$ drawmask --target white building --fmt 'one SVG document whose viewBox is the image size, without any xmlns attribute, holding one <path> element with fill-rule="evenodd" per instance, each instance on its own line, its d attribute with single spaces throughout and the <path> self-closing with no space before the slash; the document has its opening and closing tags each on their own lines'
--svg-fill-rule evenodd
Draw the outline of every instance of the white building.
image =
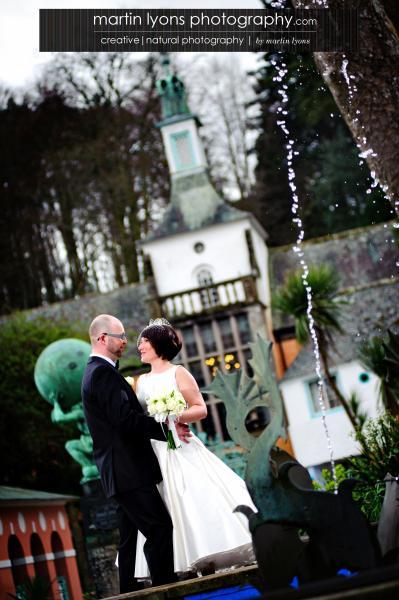
<svg viewBox="0 0 399 600">
<path fill-rule="evenodd" d="M 162 132 L 171 178 L 171 201 L 160 224 L 141 244 L 146 262 L 153 274 L 154 292 L 151 301 L 152 316 L 165 316 L 181 330 L 184 343 L 181 355 L 182 362 L 196 378 L 200 386 L 209 384 L 217 367 L 227 372 L 233 369 L 247 368 L 246 362 L 249 355 L 249 344 L 258 330 L 266 334 L 270 308 L 270 291 L 268 287 L 266 233 L 252 214 L 239 210 L 224 202 L 209 180 L 208 168 L 198 130 L 200 122 L 187 106 L 184 86 L 179 78 L 168 71 L 168 63 L 166 58 L 167 75 L 158 82 L 162 105 L 163 119 L 158 125 Z M 227 435 L 224 424 L 224 406 L 212 397 L 208 402 L 210 409 L 208 419 L 200 424 L 211 435 L 216 433 L 223 437 Z"/>
<path fill-rule="evenodd" d="M 330 456 L 326 435 L 322 421 L 322 410 L 319 404 L 317 378 L 308 373 L 303 377 L 294 377 L 290 379 L 288 373 L 280 385 L 289 426 L 289 433 L 295 456 L 302 465 L 309 467 L 329 462 Z M 377 416 L 378 410 L 376 402 L 379 382 L 376 376 L 365 371 L 358 361 L 352 361 L 335 366 L 333 371 L 338 387 L 347 399 L 354 392 L 361 403 L 362 410 L 370 417 Z M 354 438 L 353 428 L 343 408 L 337 401 L 332 391 L 328 396 L 329 400 L 326 407 L 327 426 L 334 454 L 336 460 L 358 453 L 358 446 Z"/>
<path fill-rule="evenodd" d="M 383 409 L 378 395 L 379 379 L 362 366 L 358 358 L 360 344 L 374 335 L 380 335 L 390 328 L 397 329 L 399 322 L 397 307 L 399 295 L 399 281 L 395 272 L 398 252 L 393 243 L 387 243 L 387 225 L 380 225 L 348 231 L 305 242 L 303 246 L 307 264 L 329 264 L 338 270 L 340 276 L 341 324 L 344 334 L 336 334 L 329 350 L 329 357 L 332 373 L 340 390 L 348 400 L 355 393 L 362 413 L 370 417 L 376 417 Z M 292 353 L 286 362 L 284 374 L 280 382 L 280 388 L 284 401 L 290 439 L 296 458 L 306 467 L 314 467 L 329 462 L 330 456 L 319 403 L 313 350 L 309 344 L 296 355 Z M 327 387 L 326 412 L 326 422 L 335 459 L 339 460 L 359 452 L 349 419 L 332 392 Z M 288 272 L 298 268 L 295 256 L 290 247 L 272 249 L 269 256 L 271 288 L 281 286 Z M 273 331 L 283 355 L 287 344 L 291 343 L 294 333 L 293 324 L 281 318 L 277 313 L 273 313 Z M 312 473 L 317 476 L 317 469 Z"/>
</svg>

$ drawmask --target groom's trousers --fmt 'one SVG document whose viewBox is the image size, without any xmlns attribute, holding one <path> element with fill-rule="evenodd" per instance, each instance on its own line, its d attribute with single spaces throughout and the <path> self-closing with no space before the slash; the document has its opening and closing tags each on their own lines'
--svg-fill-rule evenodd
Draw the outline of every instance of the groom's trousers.
<svg viewBox="0 0 399 600">
<path fill-rule="evenodd" d="M 144 546 L 144 552 L 149 569 L 153 586 L 174 582 L 177 578 L 174 572 L 173 551 L 173 525 L 166 507 L 155 485 L 149 485 L 115 495 L 114 498 L 118 504 L 118 522 L 120 533 L 120 540 L 118 560 L 119 567 L 120 593 L 124 593 L 136 590 L 140 587 L 134 577 L 137 535 L 139 529 L 146 538 Z"/>
</svg>

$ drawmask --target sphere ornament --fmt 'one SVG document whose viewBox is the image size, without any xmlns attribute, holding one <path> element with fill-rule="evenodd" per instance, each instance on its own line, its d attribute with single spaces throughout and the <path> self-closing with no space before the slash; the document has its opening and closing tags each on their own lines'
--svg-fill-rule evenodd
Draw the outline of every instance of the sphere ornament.
<svg viewBox="0 0 399 600">
<path fill-rule="evenodd" d="M 56 399 L 64 409 L 68 409 L 80 401 L 81 391 L 81 384 L 85 368 L 90 354 L 91 348 L 87 342 L 78 339 L 69 338 L 56 341 L 47 346 L 40 355 L 36 363 L 34 373 L 34 379 L 38 390 L 42 397 L 53 406 Z"/>
</svg>

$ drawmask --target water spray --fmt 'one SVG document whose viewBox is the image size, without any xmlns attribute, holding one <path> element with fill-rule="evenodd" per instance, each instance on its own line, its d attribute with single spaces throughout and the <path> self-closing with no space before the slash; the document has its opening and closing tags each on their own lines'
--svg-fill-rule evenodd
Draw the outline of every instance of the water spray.
<svg viewBox="0 0 399 600">
<path fill-rule="evenodd" d="M 291 209 L 293 214 L 292 221 L 298 232 L 295 244 L 292 250 L 297 254 L 302 270 L 302 280 L 306 291 L 307 303 L 307 315 L 315 363 L 315 371 L 317 376 L 318 394 L 318 401 L 321 412 L 322 423 L 326 438 L 330 459 L 331 468 L 335 491 L 336 494 L 338 485 L 336 474 L 333 448 L 326 417 L 326 405 L 328 402 L 328 397 L 325 383 L 322 375 L 319 344 L 316 332 L 313 315 L 312 289 L 309 283 L 309 270 L 302 247 L 305 234 L 302 221 L 299 215 L 299 198 L 296 189 L 295 179 L 296 175 L 293 166 L 294 155 L 299 154 L 294 149 L 294 140 L 291 138 L 286 119 L 288 113 L 284 106 L 288 101 L 287 91 L 288 87 L 285 81 L 287 73 L 286 64 L 282 61 L 280 65 L 275 59 L 271 59 L 271 63 L 278 74 L 272 79 L 280 84 L 278 91 L 281 98 L 281 103 L 277 110 L 279 117 L 277 124 L 281 129 L 287 141 L 286 147 L 287 151 L 288 178 L 292 196 L 292 204 Z"/>
</svg>

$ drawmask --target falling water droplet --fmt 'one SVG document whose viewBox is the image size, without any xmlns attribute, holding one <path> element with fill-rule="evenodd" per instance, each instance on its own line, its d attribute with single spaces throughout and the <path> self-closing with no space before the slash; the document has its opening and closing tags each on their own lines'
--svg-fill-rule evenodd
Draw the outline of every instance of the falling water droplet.
<svg viewBox="0 0 399 600">
<path fill-rule="evenodd" d="M 348 101 L 350 109 L 352 108 L 352 103 L 354 96 L 354 92 L 357 92 L 357 88 L 354 82 L 356 78 L 354 74 L 348 75 L 348 68 L 349 62 L 345 54 L 343 55 L 341 70 L 347 85 L 348 93 Z M 360 151 L 358 157 L 367 159 L 370 155 L 373 158 L 377 158 L 378 154 L 370 147 L 366 136 L 362 135 L 362 148 L 360 148 L 359 144 L 357 145 Z M 388 194 L 388 186 L 381 184 L 376 176 L 375 171 L 371 170 L 371 176 L 373 180 L 371 187 L 376 187 L 379 185 L 384 193 L 385 198 L 389 201 L 392 201 Z M 399 214 L 399 197 L 394 200 L 395 213 Z M 360 115 L 360 110 L 356 109 L 355 114 Z M 371 190 L 367 190 L 367 194 L 371 194 Z M 361 129 L 364 129 L 364 125 L 361 125 Z"/>
<path fill-rule="evenodd" d="M 335 490 L 336 493 L 338 486 L 336 474 L 334 455 L 331 436 L 328 428 L 326 416 L 326 406 L 328 403 L 328 396 L 323 376 L 321 370 L 321 359 L 318 338 L 316 332 L 313 314 L 313 306 L 312 289 L 308 281 L 309 271 L 301 245 L 305 234 L 301 219 L 296 216 L 291 220 L 297 228 L 298 233 L 296 241 L 293 247 L 293 251 L 298 255 L 299 261 L 302 268 L 302 279 L 305 287 L 307 300 L 307 315 L 315 363 L 315 369 L 317 377 L 318 387 L 318 400 L 321 411 L 322 424 L 326 438 Z M 290 182 L 294 182 L 296 175 L 292 163 L 294 154 L 293 147 L 295 142 L 290 137 L 288 126 L 284 118 L 277 123 L 289 141 L 286 145 L 287 154 L 288 176 Z M 278 81 L 283 81 L 287 74 L 287 70 L 284 63 L 279 64 L 276 58 L 272 58 L 271 63 L 278 74 Z M 292 213 L 296 215 L 299 205 L 299 199 L 292 188 Z M 281 105 L 285 105 L 288 101 L 288 97 L 284 89 L 279 88 L 278 92 L 281 98 Z M 286 115 L 288 111 L 284 110 L 280 114 Z"/>
</svg>

